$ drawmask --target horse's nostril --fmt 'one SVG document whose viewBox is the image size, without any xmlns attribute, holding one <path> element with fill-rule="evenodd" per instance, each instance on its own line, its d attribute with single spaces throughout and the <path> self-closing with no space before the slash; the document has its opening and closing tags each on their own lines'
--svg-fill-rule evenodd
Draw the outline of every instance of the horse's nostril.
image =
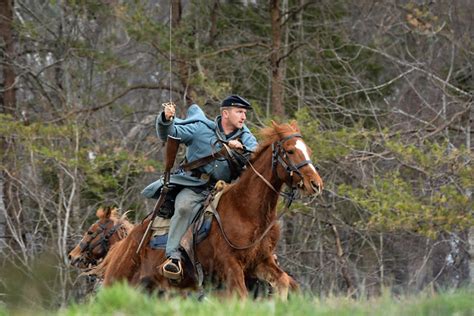
<svg viewBox="0 0 474 316">
<path fill-rule="evenodd" d="M 311 181 L 311 185 L 314 190 L 315 191 L 319 193 L 321 193 L 322 190 L 322 186 L 317 182 L 313 180 Z"/>
</svg>

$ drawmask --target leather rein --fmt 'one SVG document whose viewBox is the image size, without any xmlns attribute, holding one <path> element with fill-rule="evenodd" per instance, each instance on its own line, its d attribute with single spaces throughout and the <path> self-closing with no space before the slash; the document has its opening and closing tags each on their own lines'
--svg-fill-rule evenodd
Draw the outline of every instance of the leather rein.
<svg viewBox="0 0 474 316">
<path fill-rule="evenodd" d="M 284 167 L 287 173 L 289 183 L 291 186 L 291 193 L 283 193 L 276 190 L 272 184 L 260 173 L 254 167 L 249 160 L 247 162 L 259 178 L 272 190 L 279 195 L 287 199 L 287 202 L 284 211 L 275 219 L 271 222 L 260 236 L 260 237 L 248 245 L 244 246 L 238 246 L 231 242 L 225 232 L 223 226 L 220 216 L 215 207 L 212 203 L 209 204 L 213 214 L 218 224 L 224 238 L 228 245 L 234 249 L 239 250 L 243 250 L 248 249 L 260 243 L 267 234 L 283 215 L 288 211 L 292 201 L 295 199 L 295 193 L 296 187 L 290 182 L 295 171 L 302 179 L 303 177 L 299 169 L 309 164 L 313 164 L 311 160 L 305 160 L 295 165 L 291 160 L 283 146 L 283 143 L 295 137 L 302 138 L 302 134 L 296 133 L 287 136 L 277 142 L 272 143 L 272 171 L 275 175 L 278 162 Z"/>
</svg>

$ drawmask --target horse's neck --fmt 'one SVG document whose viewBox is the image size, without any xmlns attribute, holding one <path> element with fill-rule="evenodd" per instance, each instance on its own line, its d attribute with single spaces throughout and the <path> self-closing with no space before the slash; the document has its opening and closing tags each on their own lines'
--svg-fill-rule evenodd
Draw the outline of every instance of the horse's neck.
<svg viewBox="0 0 474 316">
<path fill-rule="evenodd" d="M 235 185 L 234 190 L 235 198 L 245 202 L 245 208 L 239 210 L 239 213 L 251 217 L 258 215 L 265 221 L 271 220 L 274 216 L 279 195 L 283 182 L 277 178 L 276 174 L 272 171 L 272 156 L 271 147 L 259 153 L 252 162 L 252 166 L 248 166 L 245 172 L 241 175 L 240 179 Z M 254 169 L 273 186 L 273 188 L 266 184 L 253 169 Z"/>
</svg>

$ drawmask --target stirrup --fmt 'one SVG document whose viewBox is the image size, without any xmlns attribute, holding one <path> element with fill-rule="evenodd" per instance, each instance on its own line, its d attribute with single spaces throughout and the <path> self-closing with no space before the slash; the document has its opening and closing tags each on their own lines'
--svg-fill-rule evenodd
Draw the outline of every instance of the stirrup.
<svg viewBox="0 0 474 316">
<path fill-rule="evenodd" d="M 178 261 L 176 265 L 175 261 L 174 263 L 172 258 L 169 258 L 163 263 L 162 268 L 162 272 L 163 276 L 171 280 L 175 280 L 176 281 L 181 280 L 183 272 L 181 261 L 177 259 L 173 259 Z"/>
</svg>

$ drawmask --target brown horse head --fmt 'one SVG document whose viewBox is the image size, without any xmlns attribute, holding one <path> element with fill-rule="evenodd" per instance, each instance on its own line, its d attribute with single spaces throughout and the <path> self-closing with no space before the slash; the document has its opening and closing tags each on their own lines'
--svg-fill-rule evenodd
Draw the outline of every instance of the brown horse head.
<svg viewBox="0 0 474 316">
<path fill-rule="evenodd" d="M 116 208 L 108 207 L 102 207 L 97 210 L 96 215 L 99 219 L 93 224 L 92 224 L 84 235 L 80 242 L 68 255 L 71 265 L 84 269 L 97 264 L 101 259 L 105 257 L 111 246 L 120 240 L 126 237 L 133 226 L 126 218 L 126 214 L 119 216 Z"/>
<path fill-rule="evenodd" d="M 262 134 L 265 140 L 264 141 L 268 146 L 272 146 L 272 166 L 276 171 L 277 177 L 291 187 L 296 187 L 307 194 L 312 194 L 321 193 L 323 186 L 323 182 L 311 159 L 312 151 L 304 142 L 296 121 L 293 121 L 289 124 L 278 124 L 272 121 L 272 127 L 267 128 L 262 130 Z"/>
</svg>

